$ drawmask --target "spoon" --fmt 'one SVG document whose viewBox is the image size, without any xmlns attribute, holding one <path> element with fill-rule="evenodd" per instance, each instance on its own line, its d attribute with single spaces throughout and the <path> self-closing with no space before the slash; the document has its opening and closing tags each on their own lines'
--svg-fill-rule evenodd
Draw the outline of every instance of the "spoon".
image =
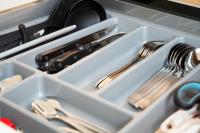
<svg viewBox="0 0 200 133">
<path fill-rule="evenodd" d="M 196 48 L 195 50 L 190 52 L 188 57 L 187 58 L 185 62 L 186 70 L 187 72 L 190 71 L 196 66 L 200 63 L 200 48 Z"/>
<path fill-rule="evenodd" d="M 153 90 L 149 91 L 148 96 L 145 97 L 145 100 L 148 100 L 148 104 L 153 103 L 153 101 L 159 98 L 163 93 L 167 91 L 170 86 L 170 85 L 175 83 L 179 80 L 179 76 L 178 75 L 183 75 L 181 74 L 183 70 L 183 69 L 180 64 L 181 64 L 181 61 L 185 60 L 181 58 L 185 57 L 184 56 L 188 54 L 188 52 L 190 52 L 193 48 L 188 47 L 186 50 L 188 51 L 183 50 L 183 53 L 177 54 L 180 56 L 177 56 L 176 63 L 174 64 L 176 67 L 178 73 L 181 73 L 177 75 L 178 76 L 173 76 L 173 74 L 170 74 L 166 75 L 160 79 L 159 84 L 156 84 L 158 85 L 151 87 L 154 88 Z M 141 104 L 141 101 L 140 102 Z"/>
<path fill-rule="evenodd" d="M 168 90 L 168 88 L 182 77 L 183 77 L 186 70 L 185 67 L 186 67 L 185 64 L 190 61 L 187 57 L 195 50 L 195 48 L 190 46 L 191 45 L 183 44 L 179 44 L 175 46 L 174 46 L 169 53 L 168 58 L 167 56 L 166 61 L 164 67 L 156 74 L 144 85 L 137 91 L 129 97 L 129 103 L 135 107 L 138 108 L 142 108 L 142 109 L 146 108 L 151 104 L 163 94 Z M 194 69 L 194 64 L 193 67 Z"/>
<path fill-rule="evenodd" d="M 67 133 L 82 133 L 78 131 L 67 127 L 58 127 L 59 129 Z M 49 121 L 45 118 L 44 118 L 42 114 L 35 109 L 33 109 L 33 112 L 40 118 L 44 120 Z"/>
<path fill-rule="evenodd" d="M 64 122 L 65 123 L 71 126 L 79 131 L 81 131 L 83 133 L 95 133 L 91 131 L 86 128 L 81 126 L 70 118 L 70 117 L 63 115 L 59 115 L 58 112 L 51 107 L 47 104 L 41 100 L 36 100 L 32 103 L 32 107 L 34 111 L 35 110 L 38 112 L 47 119 L 57 119 Z"/>
<path fill-rule="evenodd" d="M 54 99 L 47 99 L 45 100 L 46 104 L 47 104 L 52 108 L 61 112 L 72 119 L 79 124 L 91 130 L 96 132 L 97 133 L 109 133 L 109 131 L 107 131 L 107 130 L 97 126 L 86 121 L 76 116 L 75 116 L 68 112 L 64 109 L 62 107 L 59 102 L 60 101 L 58 101 Z"/>
</svg>

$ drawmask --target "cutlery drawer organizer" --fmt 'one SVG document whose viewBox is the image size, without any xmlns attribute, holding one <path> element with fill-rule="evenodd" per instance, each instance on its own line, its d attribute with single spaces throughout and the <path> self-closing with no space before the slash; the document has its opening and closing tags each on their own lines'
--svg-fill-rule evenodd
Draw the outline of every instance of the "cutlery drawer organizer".
<svg viewBox="0 0 200 133">
<path fill-rule="evenodd" d="M 176 110 L 176 107 L 172 101 L 172 94 L 176 87 L 188 81 L 200 81 L 200 66 L 198 66 L 188 74 L 170 87 L 168 91 L 154 103 L 146 109 L 142 111 L 138 111 L 128 104 L 128 97 L 141 86 L 146 82 L 158 71 L 163 67 L 166 58 L 171 48 L 179 43 L 185 43 L 196 47 L 200 47 L 200 28 L 197 28 L 200 24 L 199 22 L 194 21 L 134 5 L 114 0 L 98 0 L 106 9 L 107 13 L 110 18 L 104 21 L 68 35 L 13 57 L 0 62 L 0 80 L 19 74 L 23 76 L 23 80 L 15 86 L 3 91 L 0 98 L 0 116 L 10 118 L 27 133 L 45 132 L 52 133 L 62 133 L 56 126 L 66 126 L 62 123 L 50 121 L 49 122 L 32 113 L 31 105 L 34 100 L 48 97 L 52 97 L 59 100 L 64 109 L 92 123 L 108 130 L 113 133 L 117 132 L 122 133 L 130 133 L 134 132 L 141 133 L 152 133 L 158 128 L 164 119 Z M 48 74 L 37 69 L 37 65 L 34 58 L 40 53 L 49 49 L 54 48 L 69 43 L 73 41 L 109 27 L 115 27 L 110 34 L 120 32 L 126 32 L 127 34 L 88 56 L 59 72 L 55 74 Z M 57 3 L 53 0 L 48 0 L 32 9 L 24 9 L 12 14 L 8 17 L 4 16 L 0 16 L 0 18 L 7 18 L 0 21 L 0 26 L 6 25 L 0 28 L 1 34 L 12 29 L 19 22 L 11 20 L 18 14 L 21 21 L 26 22 L 31 25 L 46 20 L 53 7 Z M 103 77 L 120 68 L 135 58 L 145 42 L 153 41 L 160 40 L 167 42 L 160 48 L 151 55 L 138 63 L 133 67 L 126 71 L 106 87 L 99 90 L 95 90 L 95 84 Z M 34 11 L 34 15 L 30 13 Z"/>
</svg>

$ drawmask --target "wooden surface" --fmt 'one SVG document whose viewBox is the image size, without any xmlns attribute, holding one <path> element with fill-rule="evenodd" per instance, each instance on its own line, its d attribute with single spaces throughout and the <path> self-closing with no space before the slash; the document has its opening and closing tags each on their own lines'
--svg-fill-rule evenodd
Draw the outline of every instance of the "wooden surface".
<svg viewBox="0 0 200 133">
<path fill-rule="evenodd" d="M 3 13 L 8 12 L 14 10 L 15 10 L 26 7 L 31 6 L 41 1 L 42 0 L 0 0 L 0 13 Z"/>
<path fill-rule="evenodd" d="M 165 12 L 176 15 L 191 19 L 196 20 L 200 22 L 200 8 L 197 3 L 198 1 L 198 4 L 200 0 L 121 0 L 119 1 L 124 1 L 130 3 L 131 3 L 142 6 L 149 8 L 151 8 L 155 10 L 159 10 L 160 11 Z M 181 3 L 183 4 L 180 4 Z"/>
<path fill-rule="evenodd" d="M 183 4 L 196 7 L 199 8 L 200 8 L 200 0 L 168 0 L 171 1 Z"/>
</svg>

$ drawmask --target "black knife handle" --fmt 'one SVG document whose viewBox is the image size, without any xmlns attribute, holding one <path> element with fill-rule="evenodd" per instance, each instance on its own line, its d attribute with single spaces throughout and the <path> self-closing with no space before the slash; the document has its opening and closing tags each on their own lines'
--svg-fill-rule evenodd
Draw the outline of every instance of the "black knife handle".
<svg viewBox="0 0 200 133">
<path fill-rule="evenodd" d="M 50 60 L 51 59 L 63 54 L 66 52 L 71 50 L 77 48 L 77 46 L 78 42 L 74 42 L 64 45 L 51 49 L 48 50 L 41 53 L 37 55 L 35 59 L 36 63 L 36 64 L 40 65 Z"/>
<path fill-rule="evenodd" d="M 55 60 L 53 59 L 49 65 L 48 73 L 50 74 L 55 73 L 56 73 L 62 70 L 68 66 L 73 64 L 86 56 L 92 53 L 94 51 L 90 49 L 85 49 L 83 50 L 77 51 L 77 52 L 69 56 L 63 56 L 62 58 Z"/>
<path fill-rule="evenodd" d="M 61 55 L 58 57 L 54 58 L 50 60 L 48 66 L 48 71 L 47 69 L 48 73 L 54 73 L 59 71 L 65 67 L 64 64 L 60 63 L 61 64 L 54 63 L 59 60 L 59 62 L 63 62 L 60 60 L 64 60 L 73 55 L 76 53 L 80 52 L 79 51 L 78 49 L 74 49 L 72 50 L 67 52 L 62 55 Z M 58 66 L 60 67 L 57 67 Z"/>
</svg>

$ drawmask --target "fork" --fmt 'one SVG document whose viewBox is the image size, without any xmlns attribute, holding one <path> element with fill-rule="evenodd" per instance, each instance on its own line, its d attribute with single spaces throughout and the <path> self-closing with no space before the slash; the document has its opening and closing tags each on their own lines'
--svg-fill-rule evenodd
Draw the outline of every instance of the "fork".
<svg viewBox="0 0 200 133">
<path fill-rule="evenodd" d="M 112 81 L 118 77 L 127 70 L 131 68 L 134 65 L 145 58 L 149 56 L 155 51 L 162 46 L 165 42 L 163 41 L 153 41 L 145 43 L 141 50 L 140 49 L 139 53 L 136 58 L 135 57 L 132 61 L 121 68 L 112 73 L 105 77 L 104 77 L 97 82 L 95 86 L 97 90 L 98 89 L 101 89 L 105 87 Z"/>
</svg>

